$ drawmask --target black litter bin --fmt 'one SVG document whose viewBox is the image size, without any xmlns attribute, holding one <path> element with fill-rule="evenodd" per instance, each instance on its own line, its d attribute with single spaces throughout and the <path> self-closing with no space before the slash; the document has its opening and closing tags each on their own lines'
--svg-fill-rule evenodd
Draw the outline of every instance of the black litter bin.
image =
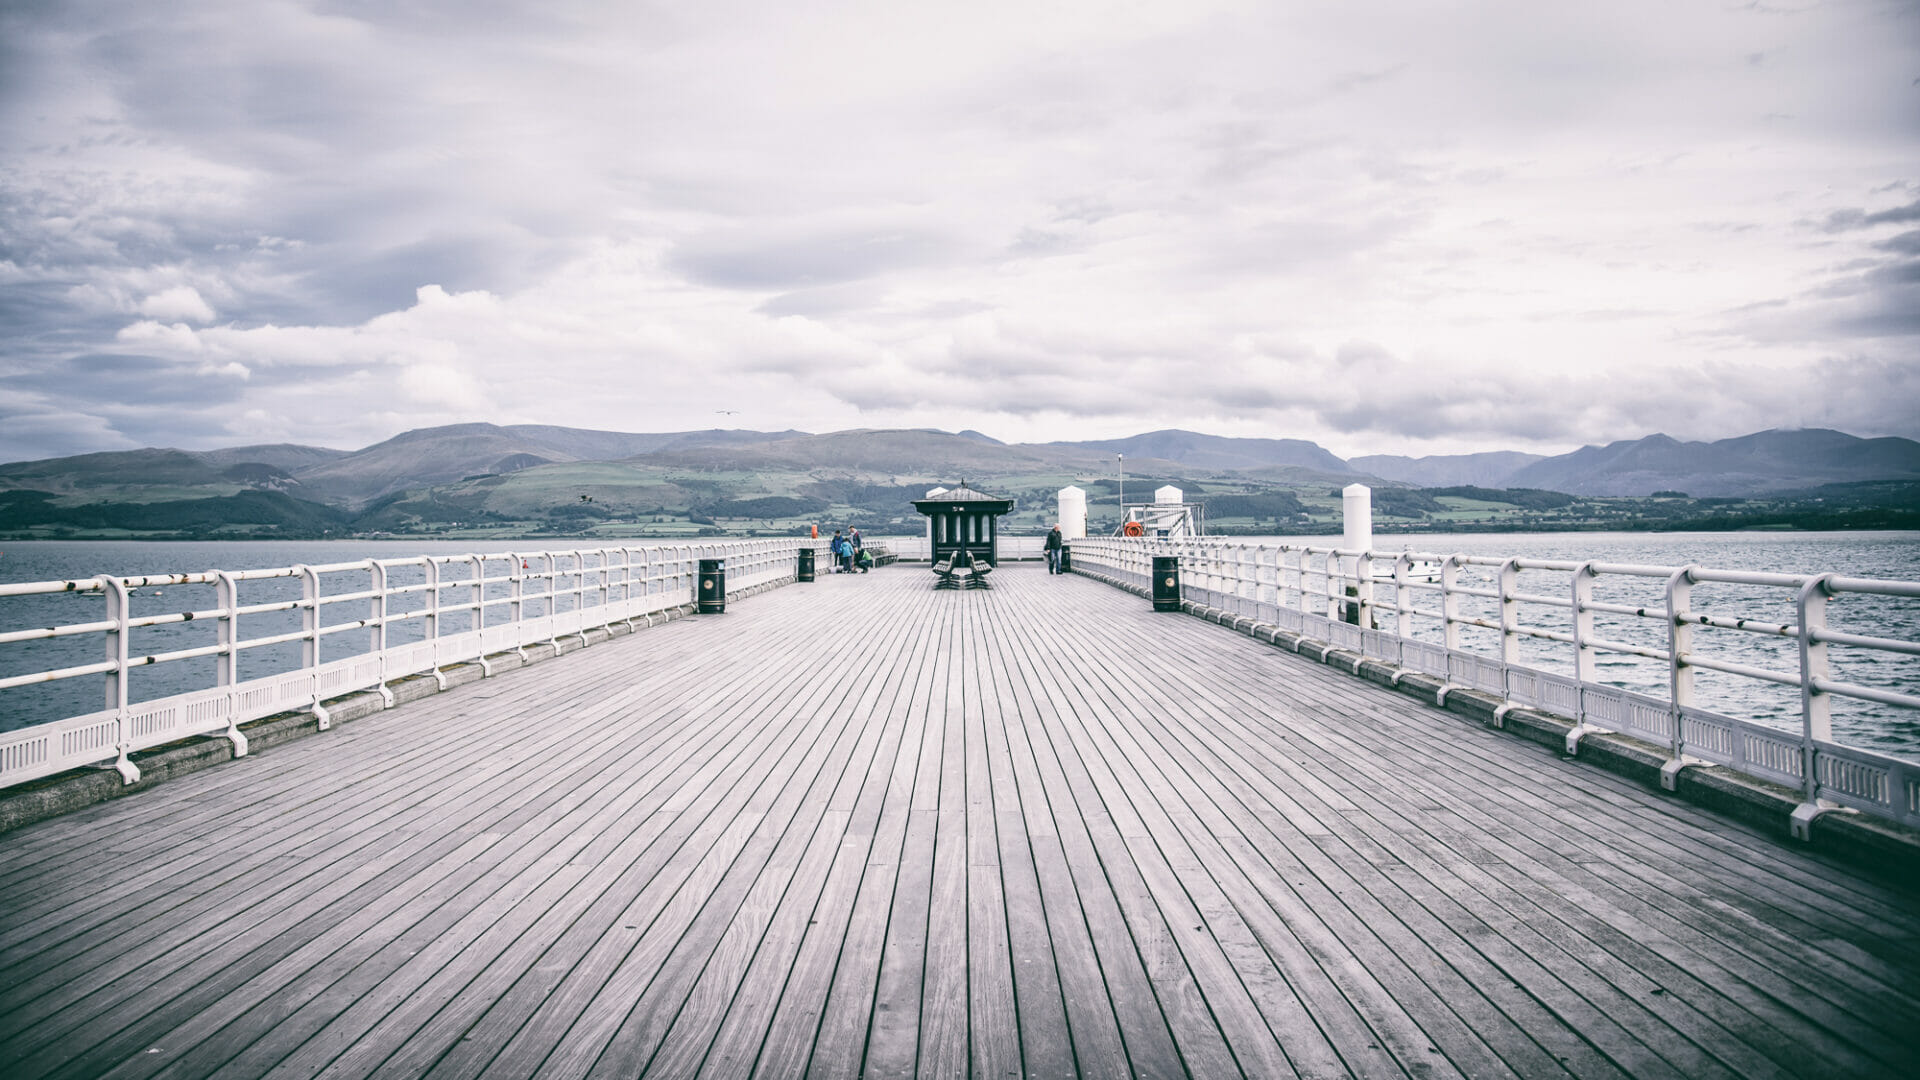
<svg viewBox="0 0 1920 1080">
<path fill-rule="evenodd" d="M 1151 594 L 1154 611 L 1180 611 L 1179 560 L 1174 556 L 1155 556 L 1152 561 L 1153 569 Z"/>
<path fill-rule="evenodd" d="M 1058 571 L 1063 574 L 1071 572 L 1071 558 L 1069 546 L 1063 546 L 1059 549 L 1058 562 Z"/>
<path fill-rule="evenodd" d="M 703 559 L 698 562 L 698 574 L 696 608 L 698 614 L 712 614 L 723 613 L 725 609 L 725 559 Z"/>
<path fill-rule="evenodd" d="M 797 582 L 811 582 L 815 580 L 815 552 L 813 548 L 803 546 L 798 550 L 797 577 Z"/>
</svg>

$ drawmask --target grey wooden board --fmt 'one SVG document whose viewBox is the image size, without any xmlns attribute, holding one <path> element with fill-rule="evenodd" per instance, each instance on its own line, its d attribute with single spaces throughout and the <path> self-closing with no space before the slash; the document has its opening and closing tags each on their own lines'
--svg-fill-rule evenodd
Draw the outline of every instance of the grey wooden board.
<svg viewBox="0 0 1920 1080">
<path fill-rule="evenodd" d="M 1774 838 L 1222 629 L 1084 579 L 1008 565 L 988 591 L 934 591 L 921 568 L 900 567 L 783 588 L 467 686 L 0 838 L 0 1072 L 12 1076 L 1126 1076 L 1900 1076 L 1920 1074 L 1920 900 Z"/>
</svg>

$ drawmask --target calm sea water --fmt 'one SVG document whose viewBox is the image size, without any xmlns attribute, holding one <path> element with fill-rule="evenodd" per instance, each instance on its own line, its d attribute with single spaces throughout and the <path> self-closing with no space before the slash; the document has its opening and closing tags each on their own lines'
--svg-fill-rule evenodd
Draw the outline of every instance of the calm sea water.
<svg viewBox="0 0 1920 1080">
<path fill-rule="evenodd" d="M 1620 534 L 1466 534 L 1376 538 L 1377 548 L 1667 566 L 1694 564 L 1719 569 L 1920 580 L 1920 533 L 1916 532 Z M 372 558 L 535 550 L 537 542 L 524 541 L 475 546 L 468 542 L 20 542 L 0 544 L 0 582 L 18 582 L 329 564 Z M 1702 670 L 1696 674 L 1696 703 L 1716 711 L 1797 731 L 1800 708 L 1798 690 Z M 100 677 L 84 677 L 0 691 L 0 731 L 99 709 L 104 698 Z M 1920 758 L 1920 713 L 1836 698 L 1835 735 L 1840 742 Z M 1853 633 L 1920 641 L 1920 601 L 1843 596 L 1829 607 L 1830 625 Z M 1692 599 L 1696 610 L 1785 624 L 1795 622 L 1792 590 L 1697 584 Z M 1791 674 L 1799 669 L 1793 640 L 1701 628 L 1693 645 L 1703 655 Z M 101 619 L 105 602 L 95 594 L 0 599 L 0 631 Z M 1920 694 L 1920 658 L 1834 647 L 1836 677 L 1872 686 Z M 101 657 L 102 635 L 0 645 L 0 676 L 88 663 Z M 207 658 L 137 669 L 130 678 L 130 694 L 136 702 L 213 684 L 213 662 Z M 1664 697 L 1668 678 L 1665 664 L 1620 654 L 1601 654 L 1598 679 Z M 129 649 L 138 655 L 212 644 L 214 627 L 203 621 L 137 631 Z M 216 606 L 210 586 L 138 590 L 134 614 L 209 609 Z M 1664 581 L 1602 577 L 1595 597 L 1604 601 L 1657 608 L 1663 603 Z M 1656 647 L 1666 644 L 1663 621 L 1601 616 L 1595 631 L 1605 639 Z M 299 664 L 297 643 L 244 653 L 240 676 L 250 679 Z M 1522 649 L 1525 663 L 1571 674 L 1570 649 L 1558 643 L 1528 640 Z M 299 596 L 296 581 L 250 582 L 242 602 L 262 603 Z M 1528 572 L 1521 591 L 1550 596 L 1567 595 L 1565 573 Z M 243 630 L 247 638 L 298 628 L 292 612 L 252 617 Z M 1565 611 L 1523 606 L 1523 624 L 1548 630 L 1571 630 Z M 355 631 L 326 638 L 324 660 L 365 650 L 369 635 Z M 1465 645 L 1485 652 L 1498 652 L 1493 633 L 1468 630 Z M 329 624 L 365 617 L 364 604 L 353 610 L 330 609 Z M 1415 620 L 1415 636 L 1439 640 L 1437 621 Z M 393 628 L 394 643 L 419 635 L 418 621 Z M 443 620 L 446 634 L 464 630 L 463 615 Z M 1436 610 L 1438 595 L 1422 594 L 1414 606 Z M 1325 547 L 1336 538 L 1278 538 Z M 1497 618 L 1487 603 L 1476 613 Z M 345 579 L 328 591 L 348 591 Z"/>
</svg>

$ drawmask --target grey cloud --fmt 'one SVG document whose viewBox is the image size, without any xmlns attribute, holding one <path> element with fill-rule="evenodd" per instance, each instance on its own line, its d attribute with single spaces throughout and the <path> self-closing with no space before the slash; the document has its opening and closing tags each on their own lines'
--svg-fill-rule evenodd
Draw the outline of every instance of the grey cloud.
<svg viewBox="0 0 1920 1080">
<path fill-rule="evenodd" d="M 1899 234 L 1875 245 L 1876 248 L 1906 255 L 1920 255 L 1920 229 Z"/>
<path fill-rule="evenodd" d="M 1870 269 L 1833 278 L 1796 297 L 1772 299 L 1729 312 L 1729 331 L 1758 342 L 1842 342 L 1879 339 L 1909 339 L 1920 335 L 1920 257 L 1875 262 Z"/>
<path fill-rule="evenodd" d="M 1920 221 L 1920 200 L 1903 206 L 1870 213 L 1856 208 L 1833 211 L 1828 216 L 1823 226 L 1824 231 L 1831 233 L 1850 231 L 1884 224 Z"/>
<path fill-rule="evenodd" d="M 954 257 L 959 247 L 951 236 L 931 231 L 867 228 L 816 232 L 775 239 L 748 232 L 701 236 L 678 245 L 668 261 L 673 269 L 699 282 L 721 288 L 749 290 L 792 290 L 857 281 L 889 272 L 939 264 Z"/>
<path fill-rule="evenodd" d="M 68 357 L 23 373 L 0 375 L 0 390 L 29 393 L 50 398 L 63 393 L 100 402 L 114 402 L 126 407 L 151 409 L 172 414 L 160 418 L 162 423 L 178 423 L 177 408 L 186 407 L 196 412 L 239 400 L 245 381 L 231 373 L 203 370 L 196 364 L 146 355 L 89 353 Z"/>
</svg>

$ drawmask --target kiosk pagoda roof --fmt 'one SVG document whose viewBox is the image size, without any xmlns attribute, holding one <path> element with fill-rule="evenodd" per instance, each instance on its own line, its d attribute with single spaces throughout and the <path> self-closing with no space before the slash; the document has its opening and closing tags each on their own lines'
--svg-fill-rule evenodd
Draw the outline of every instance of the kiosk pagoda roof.
<svg viewBox="0 0 1920 1080">
<path fill-rule="evenodd" d="M 977 491 L 963 483 L 936 496 L 913 501 L 914 508 L 924 515 L 958 512 L 974 513 L 995 516 L 1010 513 L 1014 500 L 1001 498 Z"/>
</svg>

